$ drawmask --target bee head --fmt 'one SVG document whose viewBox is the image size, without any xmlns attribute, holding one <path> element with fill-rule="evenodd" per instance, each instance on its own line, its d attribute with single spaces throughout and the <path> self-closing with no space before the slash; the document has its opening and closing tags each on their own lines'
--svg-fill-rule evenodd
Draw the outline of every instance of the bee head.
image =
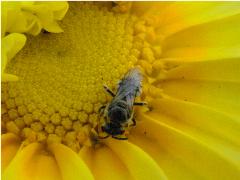
<svg viewBox="0 0 240 180">
<path fill-rule="evenodd" d="M 124 133 L 124 130 L 121 129 L 121 125 L 117 124 L 110 123 L 106 123 L 103 127 L 102 125 L 102 131 L 103 131 L 111 135 L 120 135 Z"/>
</svg>

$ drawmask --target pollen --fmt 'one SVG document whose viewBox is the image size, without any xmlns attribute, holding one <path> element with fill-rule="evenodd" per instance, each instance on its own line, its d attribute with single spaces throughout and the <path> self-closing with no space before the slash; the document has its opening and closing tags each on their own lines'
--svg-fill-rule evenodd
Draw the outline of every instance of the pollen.
<svg viewBox="0 0 240 180">
<path fill-rule="evenodd" d="M 26 144 L 34 141 L 49 143 L 55 142 L 62 143 L 72 148 L 73 150 L 78 151 L 84 146 L 89 146 L 94 145 L 93 136 L 97 136 L 96 130 L 101 120 L 98 112 L 99 108 L 111 100 L 111 98 L 104 90 L 103 85 L 106 85 L 115 91 L 118 82 L 128 70 L 135 66 L 140 66 L 143 70 L 144 76 L 152 76 L 155 71 L 152 67 L 152 64 L 157 63 L 161 53 L 161 47 L 152 45 L 151 42 L 154 41 L 155 35 L 154 29 L 146 20 L 130 14 L 131 3 L 115 3 L 104 6 L 97 3 L 81 2 L 70 2 L 70 7 L 68 12 L 60 25 L 65 32 L 59 34 L 45 33 L 41 33 L 37 36 L 28 36 L 25 47 L 8 63 L 5 72 L 17 75 L 20 80 L 15 82 L 2 83 L 2 106 L 3 132 L 11 132 L 20 136 Z M 144 83 L 149 83 L 147 77 Z M 151 93 L 156 94 L 157 90 Z M 164 66 L 159 65 L 159 67 L 164 68 Z"/>
</svg>

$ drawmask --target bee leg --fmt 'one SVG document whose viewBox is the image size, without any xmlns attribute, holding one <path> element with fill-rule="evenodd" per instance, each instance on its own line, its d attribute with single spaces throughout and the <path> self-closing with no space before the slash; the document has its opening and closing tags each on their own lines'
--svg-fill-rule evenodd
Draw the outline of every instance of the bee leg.
<svg viewBox="0 0 240 180">
<path fill-rule="evenodd" d="M 130 127 L 136 126 L 136 122 L 135 118 L 132 118 L 131 120 L 132 122 L 127 126 Z"/>
<path fill-rule="evenodd" d="M 107 135 L 102 137 L 100 136 L 97 137 L 100 139 L 105 139 L 109 137 L 111 135 Z"/>
<path fill-rule="evenodd" d="M 147 102 L 134 102 L 134 105 L 138 106 L 142 106 L 147 105 Z"/>
<path fill-rule="evenodd" d="M 105 85 L 104 84 L 104 89 L 113 97 L 115 97 L 115 94 L 109 89 L 111 88 L 109 88 Z"/>
<path fill-rule="evenodd" d="M 122 137 L 112 136 L 112 138 L 120 140 L 127 140 L 129 138 L 125 137 Z"/>
<path fill-rule="evenodd" d="M 136 122 L 135 118 L 132 118 L 133 123 L 132 126 L 136 126 Z"/>
<path fill-rule="evenodd" d="M 106 105 L 104 105 L 100 107 L 98 111 L 102 116 L 103 112 L 103 111 L 106 107 Z"/>
</svg>

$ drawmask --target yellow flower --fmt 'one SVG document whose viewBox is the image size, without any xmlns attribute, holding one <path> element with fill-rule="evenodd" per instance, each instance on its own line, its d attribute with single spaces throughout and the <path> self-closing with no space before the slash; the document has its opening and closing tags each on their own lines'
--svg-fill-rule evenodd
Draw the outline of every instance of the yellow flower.
<svg viewBox="0 0 240 180">
<path fill-rule="evenodd" d="M 68 3 L 16 3 L 3 5 L 2 14 L 3 19 L 2 48 L 2 77 L 7 77 L 2 84 L 2 162 L 3 180 L 54 179 L 74 180 L 81 179 L 223 179 L 240 179 L 240 94 L 240 22 L 240 2 L 127 2 L 111 3 L 71 2 L 67 13 Z M 143 91 L 140 100 L 148 101 L 148 107 L 135 108 L 137 125 L 129 130 L 128 140 L 123 141 L 110 138 L 104 139 L 97 139 L 97 128 L 101 120 L 97 110 L 112 99 L 104 92 L 103 84 L 108 85 L 111 89 L 116 90 L 116 84 L 126 72 L 134 66 L 140 67 L 144 76 Z M 49 32 L 65 32 L 58 34 L 40 32 L 42 28 Z M 64 18 L 60 23 L 61 29 L 55 21 Z"/>
</svg>

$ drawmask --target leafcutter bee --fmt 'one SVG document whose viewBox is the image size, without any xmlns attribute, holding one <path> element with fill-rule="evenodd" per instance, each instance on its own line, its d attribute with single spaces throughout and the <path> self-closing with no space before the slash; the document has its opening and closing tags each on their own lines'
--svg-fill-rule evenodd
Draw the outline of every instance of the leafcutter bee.
<svg viewBox="0 0 240 180">
<path fill-rule="evenodd" d="M 107 136 L 103 137 L 98 137 L 101 138 L 106 138 L 110 136 L 114 137 L 112 138 L 123 140 L 128 139 L 124 134 L 127 127 L 136 125 L 136 122 L 134 118 L 134 110 L 132 106 L 137 105 L 141 106 L 147 104 L 144 102 L 135 102 L 135 98 L 141 94 L 141 91 L 142 75 L 139 69 L 137 68 L 133 68 L 128 71 L 118 84 L 117 90 L 116 94 L 111 91 L 107 86 L 104 86 L 104 89 L 113 97 L 110 103 L 107 104 L 103 106 L 99 109 L 100 114 L 103 115 L 104 119 L 105 122 L 101 126 L 101 130 L 106 133 L 107 133 Z"/>
</svg>

